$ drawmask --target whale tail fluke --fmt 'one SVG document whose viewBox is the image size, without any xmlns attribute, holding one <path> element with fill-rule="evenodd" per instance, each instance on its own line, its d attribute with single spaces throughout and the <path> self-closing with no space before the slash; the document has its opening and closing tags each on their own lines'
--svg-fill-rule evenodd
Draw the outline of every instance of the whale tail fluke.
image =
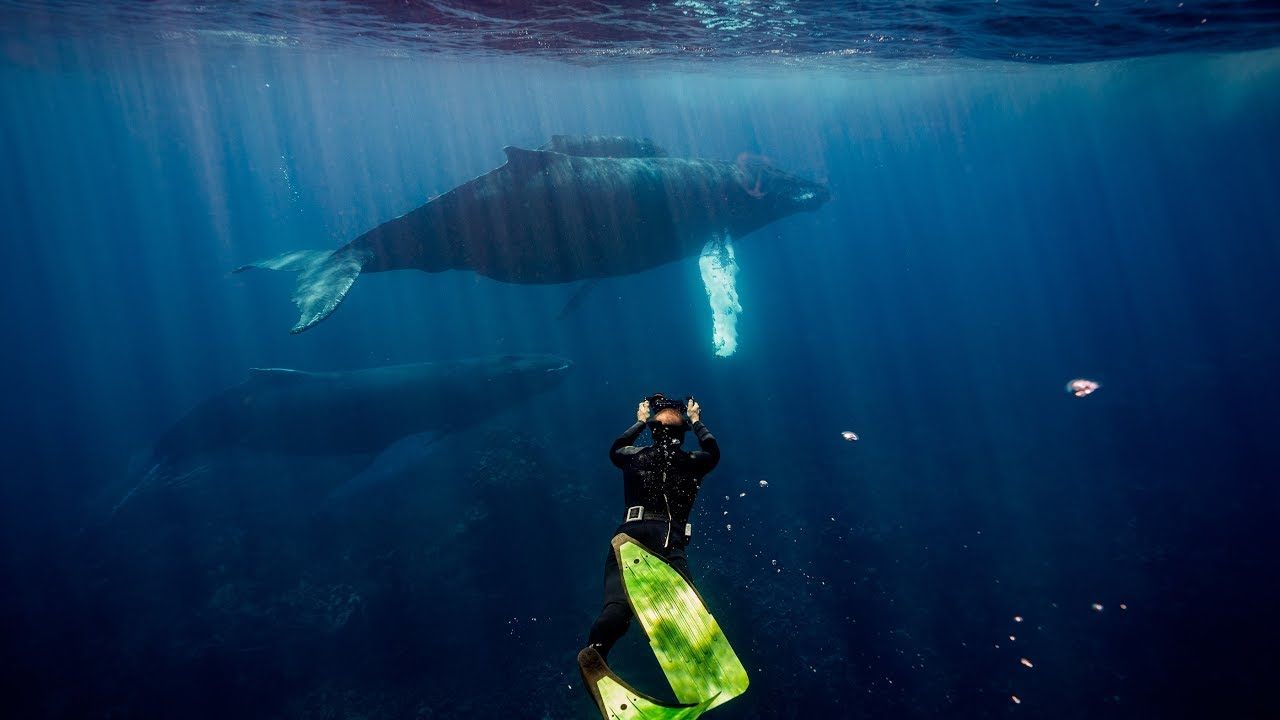
<svg viewBox="0 0 1280 720">
<path fill-rule="evenodd" d="M 114 516 L 132 499 L 156 490 L 175 489 L 182 488 L 193 484 L 202 477 L 210 473 L 211 465 L 205 463 L 189 467 L 179 467 L 172 460 L 166 458 L 157 460 L 144 470 L 140 468 L 136 470 L 131 469 L 131 477 L 135 477 L 139 480 L 117 501 L 110 511 L 110 516 Z"/>
<path fill-rule="evenodd" d="M 369 253 L 345 247 L 336 251 L 318 250 L 293 251 L 268 259 L 244 265 L 233 271 L 237 273 L 254 268 L 298 272 L 298 277 L 292 299 L 300 311 L 300 318 L 290 332 L 296 334 L 304 331 L 328 317 L 341 303 L 370 257 Z"/>
</svg>

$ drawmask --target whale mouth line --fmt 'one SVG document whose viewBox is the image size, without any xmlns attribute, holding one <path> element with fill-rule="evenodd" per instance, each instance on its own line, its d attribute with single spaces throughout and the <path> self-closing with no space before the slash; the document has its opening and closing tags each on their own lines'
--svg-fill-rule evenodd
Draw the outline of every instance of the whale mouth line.
<svg viewBox="0 0 1280 720">
<path fill-rule="evenodd" d="M 571 366 L 570 362 L 566 361 L 561 365 L 557 367 L 553 368 L 549 368 L 544 371 L 548 373 L 552 373 L 561 371 L 569 369 Z"/>
</svg>

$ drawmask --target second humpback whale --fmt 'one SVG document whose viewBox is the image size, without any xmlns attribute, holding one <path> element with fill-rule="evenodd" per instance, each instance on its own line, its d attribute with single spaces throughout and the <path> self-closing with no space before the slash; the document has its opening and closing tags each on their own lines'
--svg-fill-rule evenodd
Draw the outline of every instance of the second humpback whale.
<svg viewBox="0 0 1280 720">
<path fill-rule="evenodd" d="M 291 332 L 303 332 L 333 313 L 361 273 L 413 269 L 429 272 L 469 270 L 498 281 L 527 284 L 562 283 L 635 273 L 703 252 L 704 279 L 708 277 L 707 257 L 715 268 L 733 264 L 731 241 L 796 212 L 817 210 L 830 196 L 825 187 L 781 171 L 761 159 L 744 156 L 735 161 L 670 158 L 650 140 L 603 136 L 557 136 L 537 151 L 506 147 L 506 164 L 432 199 L 420 207 L 372 229 L 337 250 L 296 251 L 241 267 L 296 271 L 299 275 L 293 299 L 302 314 Z M 724 301 L 736 306 L 735 292 Z"/>
<path fill-rule="evenodd" d="M 376 367 L 352 371 L 312 372 L 276 368 L 252 369 L 247 380 L 205 398 L 164 432 L 155 444 L 140 481 L 116 506 L 116 510 L 146 486 L 180 485 L 188 475 L 205 470 L 207 459 L 225 451 L 239 450 L 287 456 L 364 456 L 377 467 L 379 458 L 407 439 L 419 438 L 417 447 L 439 436 L 467 429 L 534 396 L 559 386 L 572 364 L 556 355 L 525 354 Z"/>
<path fill-rule="evenodd" d="M 377 454 L 404 436 L 431 431 L 454 431 L 474 425 L 521 401 L 559 385 L 571 364 L 559 356 L 528 354 L 376 367 L 353 371 L 313 372 L 277 368 L 251 369 L 249 379 L 206 398 L 163 434 L 153 452 L 156 462 L 234 447 L 286 455 L 342 455 Z"/>
</svg>

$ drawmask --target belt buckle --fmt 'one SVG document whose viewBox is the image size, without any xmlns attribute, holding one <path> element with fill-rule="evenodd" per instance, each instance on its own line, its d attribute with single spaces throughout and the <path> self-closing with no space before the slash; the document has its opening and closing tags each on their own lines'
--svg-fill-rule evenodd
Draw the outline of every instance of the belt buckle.
<svg viewBox="0 0 1280 720">
<path fill-rule="evenodd" d="M 629 522 L 638 521 L 643 519 L 644 507 L 641 505 L 627 507 L 626 516 L 624 522 Z"/>
</svg>

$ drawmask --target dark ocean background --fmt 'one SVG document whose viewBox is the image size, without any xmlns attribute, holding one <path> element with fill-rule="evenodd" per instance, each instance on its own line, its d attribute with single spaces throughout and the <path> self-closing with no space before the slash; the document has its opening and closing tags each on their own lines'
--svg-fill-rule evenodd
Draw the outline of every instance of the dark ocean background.
<svg viewBox="0 0 1280 720">
<path fill-rule="evenodd" d="M 696 507 L 690 561 L 700 589 L 752 676 L 750 691 L 710 714 L 717 718 L 1276 718 L 1280 592 L 1276 560 L 1280 467 L 1280 140 L 1280 19 L 1266 3 L 1107 3 L 1093 16 L 1088 3 L 848 4 L 842 14 L 799 3 L 659 3 L 633 12 L 573 1 L 536 12 L 516 4 L 244 3 L 220 10 L 174 3 L 4 3 L 0 12 L 0 294 L 4 399 L 0 500 L 0 648 L 5 716 L 30 718 L 596 718 L 573 660 L 600 605 L 601 562 L 622 509 L 620 478 L 605 451 L 647 393 L 696 394 L 724 452 Z M 767 156 L 779 168 L 829 184 L 830 202 L 738 240 L 742 315 L 736 356 L 714 357 L 706 296 L 693 260 L 602 282 L 574 313 L 557 318 L 575 287 L 505 285 L 462 272 L 363 276 L 333 318 L 296 337 L 289 276 L 229 274 L 237 265 L 291 249 L 333 247 L 503 162 L 502 146 L 535 147 L 557 132 L 649 136 L 677 157 Z M 436 444 L 402 477 L 338 502 L 329 493 L 361 468 L 360 460 L 228 454 L 185 485 L 142 493 L 115 512 L 161 433 L 204 397 L 242 381 L 252 366 L 332 370 L 523 352 L 558 353 L 575 364 L 561 387 Z M 655 694 L 666 690 L 637 625 L 609 659 L 622 676 Z M 1062 391 L 1075 376 L 1103 383 L 1085 399 Z"/>
</svg>

